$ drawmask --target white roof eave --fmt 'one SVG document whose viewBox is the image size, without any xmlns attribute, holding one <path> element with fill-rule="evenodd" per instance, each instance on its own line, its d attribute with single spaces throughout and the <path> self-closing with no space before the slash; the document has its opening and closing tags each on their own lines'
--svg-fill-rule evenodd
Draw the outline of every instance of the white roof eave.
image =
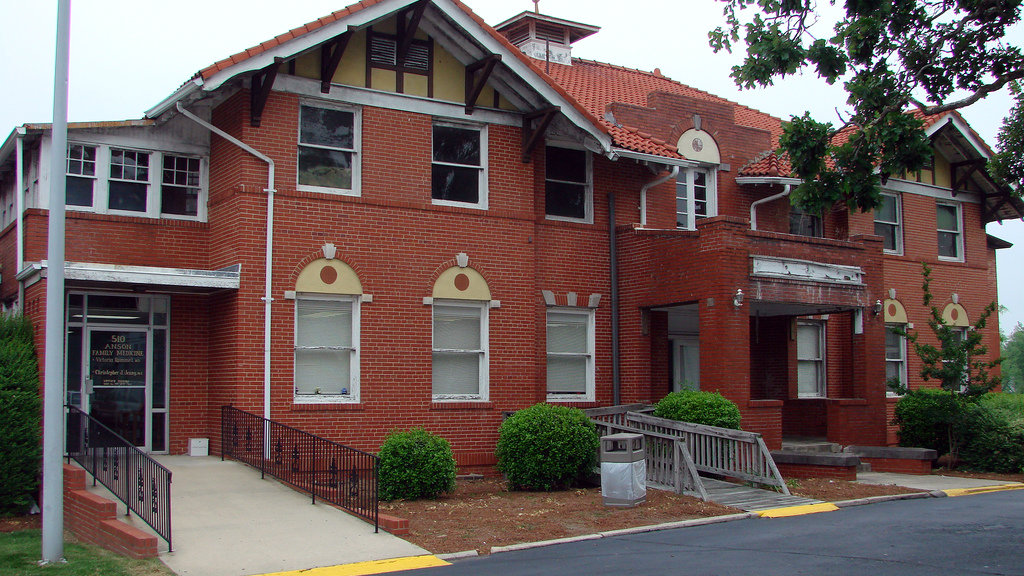
<svg viewBox="0 0 1024 576">
<path fill-rule="evenodd" d="M 218 270 L 208 270 L 139 266 L 73 262 L 65 262 L 65 280 L 146 285 L 183 287 L 210 289 L 238 289 L 240 284 L 240 265 Z M 43 275 L 48 267 L 46 260 L 36 263 L 27 263 L 25 267 L 17 276 L 17 280 L 27 280 L 36 274 Z"/>
</svg>

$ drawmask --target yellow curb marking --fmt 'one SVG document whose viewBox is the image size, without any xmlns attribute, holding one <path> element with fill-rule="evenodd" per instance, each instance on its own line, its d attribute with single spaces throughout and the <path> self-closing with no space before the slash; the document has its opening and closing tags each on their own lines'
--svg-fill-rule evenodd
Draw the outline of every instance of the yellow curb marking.
<svg viewBox="0 0 1024 576">
<path fill-rule="evenodd" d="M 371 561 L 301 570 L 289 571 L 266 574 L 260 576 L 360 576 L 449 565 L 451 564 L 432 555 L 418 556 Z"/>
<path fill-rule="evenodd" d="M 1002 491 L 1024 489 L 1024 483 L 1012 483 L 1014 484 L 996 485 L 972 488 L 952 489 L 942 490 L 946 495 L 952 497 Z"/>
<path fill-rule="evenodd" d="M 840 509 L 831 503 L 820 503 L 771 509 L 758 512 L 759 516 L 765 518 L 777 518 L 835 511 Z"/>
</svg>

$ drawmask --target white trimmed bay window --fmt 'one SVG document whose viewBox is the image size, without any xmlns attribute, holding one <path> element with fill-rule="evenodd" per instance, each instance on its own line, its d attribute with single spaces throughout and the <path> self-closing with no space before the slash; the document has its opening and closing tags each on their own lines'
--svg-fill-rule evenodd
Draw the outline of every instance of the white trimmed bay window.
<svg viewBox="0 0 1024 576">
<path fill-rule="evenodd" d="M 205 160 L 197 156 L 172 152 L 132 149 L 108 145 L 72 143 L 68 146 L 66 172 L 66 204 L 70 209 L 158 218 L 205 219 Z"/>
<path fill-rule="evenodd" d="M 359 303 L 356 297 L 346 297 L 298 295 L 295 302 L 294 391 L 296 403 L 308 403 L 337 401 L 359 402 Z"/>
<path fill-rule="evenodd" d="M 595 318 L 593 309 L 563 309 L 557 308 L 547 310 L 546 340 L 547 344 L 547 396 L 549 401 L 593 401 L 595 397 L 595 371 L 594 367 L 595 347 L 594 326 Z"/>
<path fill-rule="evenodd" d="M 432 359 L 432 395 L 435 400 L 488 400 L 488 311 L 486 302 L 435 300 L 433 304 Z"/>
<path fill-rule="evenodd" d="M 695 169 L 685 169 L 681 168 L 676 179 L 676 201 L 677 229 L 695 230 L 697 220 L 717 215 L 717 203 L 714 171 Z"/>
</svg>

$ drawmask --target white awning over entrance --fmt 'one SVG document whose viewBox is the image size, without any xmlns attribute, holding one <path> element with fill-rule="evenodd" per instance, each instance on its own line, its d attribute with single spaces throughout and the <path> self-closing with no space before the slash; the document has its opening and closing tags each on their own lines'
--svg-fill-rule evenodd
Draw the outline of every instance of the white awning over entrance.
<svg viewBox="0 0 1024 576">
<path fill-rule="evenodd" d="M 238 289 L 240 284 L 240 264 L 216 270 L 189 269 L 73 262 L 65 262 L 65 278 L 69 282 L 108 284 L 123 284 L 141 286 L 194 288 L 198 291 L 209 291 L 223 289 Z M 17 275 L 17 279 L 29 285 L 46 276 L 47 262 L 27 263 L 24 269 Z"/>
</svg>

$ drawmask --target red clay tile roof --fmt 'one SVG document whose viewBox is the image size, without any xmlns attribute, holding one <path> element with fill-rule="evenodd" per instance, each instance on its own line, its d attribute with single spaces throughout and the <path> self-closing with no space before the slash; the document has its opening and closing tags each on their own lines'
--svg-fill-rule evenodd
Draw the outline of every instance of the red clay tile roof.
<svg viewBox="0 0 1024 576">
<path fill-rule="evenodd" d="M 792 170 L 789 161 L 788 156 L 784 154 L 780 156 L 773 150 L 769 150 L 759 155 L 738 171 L 738 176 L 745 177 L 751 177 L 755 176 L 766 177 L 792 177 Z"/>
</svg>

